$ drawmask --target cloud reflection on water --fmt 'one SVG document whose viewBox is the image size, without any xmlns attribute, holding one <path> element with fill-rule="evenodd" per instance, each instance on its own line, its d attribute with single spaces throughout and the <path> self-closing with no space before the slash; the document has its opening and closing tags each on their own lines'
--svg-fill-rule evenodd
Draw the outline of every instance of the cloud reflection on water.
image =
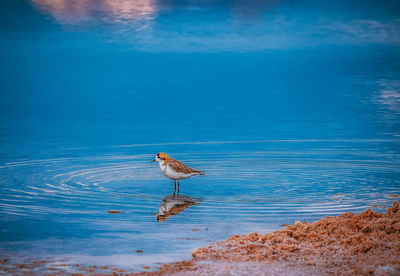
<svg viewBox="0 0 400 276">
<path fill-rule="evenodd" d="M 31 0 L 34 5 L 41 11 L 52 15 L 56 21 L 62 24 L 83 24 L 89 22 L 102 21 L 106 21 L 119 24 L 126 23 L 132 20 L 147 20 L 152 19 L 157 10 L 154 0 L 103 0 L 99 1 L 95 0 Z"/>
<path fill-rule="evenodd" d="M 398 80 L 388 80 L 384 79 L 379 82 L 381 88 L 379 91 L 378 97 L 376 98 L 376 102 L 380 103 L 381 105 L 389 110 L 394 113 L 399 114 L 400 114 L 400 81 Z"/>
<path fill-rule="evenodd" d="M 183 52 L 200 51 L 229 51 L 234 50 L 249 51 L 323 45 L 380 43 L 395 45 L 400 44 L 400 20 L 389 14 L 389 7 L 372 14 L 360 12 L 354 5 L 350 7 L 353 12 L 349 13 L 346 3 L 340 3 L 332 9 L 321 7 L 316 2 L 316 7 L 302 3 L 273 0 L 269 1 L 244 1 L 238 0 L 226 2 L 206 1 L 196 1 L 122 0 L 31 0 L 34 6 L 44 13 L 49 14 L 60 24 L 72 27 L 77 27 L 105 35 L 108 41 L 123 43 L 143 51 L 179 51 Z"/>
</svg>

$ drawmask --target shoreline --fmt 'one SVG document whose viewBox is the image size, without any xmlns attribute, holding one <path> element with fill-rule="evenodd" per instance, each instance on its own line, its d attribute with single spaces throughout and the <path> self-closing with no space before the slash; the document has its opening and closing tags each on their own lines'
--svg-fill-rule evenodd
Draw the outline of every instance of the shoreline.
<svg viewBox="0 0 400 276">
<path fill-rule="evenodd" d="M 0 273 L 13 274 L 22 274 L 81 275 L 130 275 L 135 276 L 182 275 L 266 275 L 396 275 L 400 275 L 400 209 L 399 202 L 395 201 L 385 214 L 368 209 L 359 214 L 349 212 L 333 217 L 327 216 L 320 220 L 311 223 L 297 221 L 281 230 L 277 230 L 270 233 L 260 234 L 256 232 L 245 235 L 235 235 L 223 241 L 213 242 L 208 246 L 192 250 L 192 259 L 166 264 L 162 264 L 158 267 L 145 267 L 145 269 L 155 269 L 134 273 L 112 266 L 93 266 L 87 267 L 75 263 L 73 273 L 67 264 L 58 264 L 59 270 L 51 267 L 52 260 L 37 260 L 31 263 L 17 264 L 12 262 L 5 258 L 0 261 Z"/>
<path fill-rule="evenodd" d="M 270 275 L 393 275 L 400 275 L 400 211 L 399 202 L 395 201 L 386 213 L 379 213 L 368 209 L 357 215 L 351 212 L 333 217 L 327 216 L 313 223 L 296 221 L 293 225 L 289 225 L 283 229 L 264 234 L 260 234 L 255 232 L 247 235 L 235 235 L 223 241 L 211 243 L 209 246 L 192 250 L 192 260 L 179 262 L 162 266 L 158 271 L 137 273 L 132 275 L 210 275 L 218 272 L 224 275 L 262 275 L 266 273 Z"/>
</svg>

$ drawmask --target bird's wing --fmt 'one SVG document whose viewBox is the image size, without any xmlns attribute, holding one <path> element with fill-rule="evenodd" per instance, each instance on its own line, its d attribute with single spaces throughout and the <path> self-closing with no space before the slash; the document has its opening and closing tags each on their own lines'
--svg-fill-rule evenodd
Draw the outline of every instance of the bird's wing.
<svg viewBox="0 0 400 276">
<path fill-rule="evenodd" d="M 195 171 L 181 162 L 177 160 L 170 158 L 172 159 L 169 159 L 167 164 L 174 170 L 177 172 L 181 172 L 187 174 L 194 173 Z"/>
</svg>

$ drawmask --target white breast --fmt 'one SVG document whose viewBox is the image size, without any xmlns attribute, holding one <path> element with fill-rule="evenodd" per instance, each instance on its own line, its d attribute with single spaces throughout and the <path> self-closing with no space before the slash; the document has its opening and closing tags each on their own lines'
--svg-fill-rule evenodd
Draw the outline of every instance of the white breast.
<svg viewBox="0 0 400 276">
<path fill-rule="evenodd" d="M 186 174 L 181 172 L 177 172 L 171 168 L 168 164 L 166 165 L 160 163 L 160 168 L 163 173 L 165 176 L 174 180 L 176 180 L 185 179 L 190 177 L 194 175 L 193 173 L 191 174 Z"/>
</svg>

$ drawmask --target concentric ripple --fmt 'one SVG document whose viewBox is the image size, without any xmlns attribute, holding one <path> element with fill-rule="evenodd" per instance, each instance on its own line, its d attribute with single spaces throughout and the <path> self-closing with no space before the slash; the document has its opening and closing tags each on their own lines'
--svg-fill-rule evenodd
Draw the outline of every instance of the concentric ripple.
<svg viewBox="0 0 400 276">
<path fill-rule="evenodd" d="M 3 232 L 1 234 L 3 251 L 19 251 L 23 248 L 34 248 L 43 254 L 71 254 L 79 249 L 85 256 L 131 254 L 136 257 L 136 249 L 142 249 L 149 260 L 136 262 L 133 266 L 155 261 L 151 256 L 168 252 L 177 258 L 187 257 L 189 249 L 207 244 L 211 240 L 223 239 L 233 234 L 257 231 L 265 232 L 279 228 L 281 224 L 292 223 L 296 220 L 315 220 L 327 215 L 335 215 L 350 211 L 357 212 L 371 206 L 388 206 L 394 199 L 388 195 L 400 194 L 400 154 L 396 151 L 397 140 L 299 140 L 283 141 L 272 140 L 268 141 L 242 141 L 141 145 L 111 146 L 98 155 L 79 155 L 79 151 L 72 157 L 9 162 L 0 165 L 1 192 L 0 213 Z M 205 170 L 208 175 L 182 181 L 181 199 L 172 197 L 173 183 L 162 175 L 155 164 L 149 162 L 153 157 L 152 148 L 158 148 L 193 167 Z M 111 215 L 106 212 L 110 209 L 120 210 L 125 214 Z M 52 239 L 57 239 L 62 246 L 54 246 Z M 125 149 L 130 155 L 121 154 Z"/>
</svg>

